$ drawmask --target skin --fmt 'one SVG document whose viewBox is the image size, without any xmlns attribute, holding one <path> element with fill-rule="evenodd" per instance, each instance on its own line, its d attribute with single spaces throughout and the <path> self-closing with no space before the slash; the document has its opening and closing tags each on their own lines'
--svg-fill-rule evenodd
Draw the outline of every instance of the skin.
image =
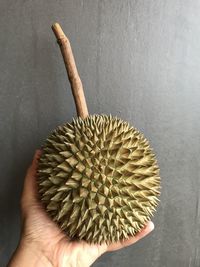
<svg viewBox="0 0 200 267">
<path fill-rule="evenodd" d="M 106 252 L 118 250 L 133 244 L 148 234 L 154 229 L 154 225 L 152 222 L 148 222 L 146 226 L 135 236 L 121 242 L 114 243 L 110 245 L 103 244 L 101 245 L 92 245 L 82 241 L 70 241 L 54 222 L 49 218 L 38 199 L 36 175 L 38 160 L 41 154 L 41 150 L 37 150 L 35 154 L 31 165 L 28 169 L 25 179 L 21 200 L 22 222 L 22 228 L 20 242 L 8 265 L 8 267 L 66 267 L 88 267 L 99 257 Z"/>
</svg>

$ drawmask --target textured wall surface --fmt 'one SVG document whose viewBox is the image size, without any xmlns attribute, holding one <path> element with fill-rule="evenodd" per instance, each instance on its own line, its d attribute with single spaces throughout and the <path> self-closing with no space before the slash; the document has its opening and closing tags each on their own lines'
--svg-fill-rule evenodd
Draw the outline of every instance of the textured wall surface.
<svg viewBox="0 0 200 267">
<path fill-rule="evenodd" d="M 70 39 L 84 87 L 90 113 L 110 113 L 127 120 L 141 130 L 150 141 L 157 155 L 161 170 L 162 182 L 162 190 L 161 203 L 154 219 L 156 227 L 153 233 L 135 245 L 117 252 L 103 255 L 93 266 L 98 267 L 127 267 L 131 266 L 138 267 L 200 267 L 200 103 L 200 0 L 157 0 L 112 0 L 108 1 L 96 0 L 54 0 L 47 1 L 13 0 L 1 0 L 0 5 L 0 147 L 1 154 L 0 199 L 0 266 L 5 266 L 18 241 L 20 225 L 19 212 L 19 201 L 26 169 L 29 164 L 35 149 L 41 145 L 50 131 L 58 125 L 70 120 L 76 115 L 74 105 L 60 52 L 50 27 L 53 22 L 59 21 Z"/>
</svg>

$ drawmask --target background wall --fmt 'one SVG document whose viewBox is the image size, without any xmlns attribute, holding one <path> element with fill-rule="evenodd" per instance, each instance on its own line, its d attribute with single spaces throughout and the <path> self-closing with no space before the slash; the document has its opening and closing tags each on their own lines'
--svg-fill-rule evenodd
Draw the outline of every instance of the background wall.
<svg viewBox="0 0 200 267">
<path fill-rule="evenodd" d="M 50 27 L 56 21 L 60 22 L 71 42 L 84 87 L 90 113 L 111 113 L 127 120 L 141 130 L 150 141 L 157 155 L 161 170 L 162 182 L 162 190 L 161 203 L 154 219 L 156 227 L 153 233 L 135 245 L 117 252 L 104 255 L 93 266 L 126 267 L 165 267 L 184 266 L 195 267 L 200 266 L 200 167 L 199 159 L 200 141 L 200 1 L 196 0 L 147 0 L 112 0 L 108 1 L 88 0 L 59 1 L 1 0 L 0 7 L 0 146 L 1 153 L 0 202 L 0 258 L 1 266 L 5 266 L 18 241 L 19 235 L 19 201 L 25 172 L 35 150 L 42 144 L 49 132 L 58 125 L 70 120 L 76 115 L 74 105 L 60 52 Z"/>
</svg>

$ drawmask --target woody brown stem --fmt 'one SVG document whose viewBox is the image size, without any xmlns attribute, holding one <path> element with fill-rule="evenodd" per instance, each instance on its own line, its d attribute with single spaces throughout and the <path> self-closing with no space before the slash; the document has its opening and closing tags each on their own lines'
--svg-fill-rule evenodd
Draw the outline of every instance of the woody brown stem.
<svg viewBox="0 0 200 267">
<path fill-rule="evenodd" d="M 71 86 L 71 88 L 75 103 L 77 112 L 77 115 L 84 119 L 88 116 L 88 111 L 83 88 L 82 83 L 77 70 L 75 62 L 70 43 L 68 39 L 64 33 L 61 27 L 58 23 L 56 23 L 52 25 L 52 29 L 56 37 L 58 43 L 60 47 L 61 51 L 64 61 L 68 76 L 69 81 Z"/>
</svg>

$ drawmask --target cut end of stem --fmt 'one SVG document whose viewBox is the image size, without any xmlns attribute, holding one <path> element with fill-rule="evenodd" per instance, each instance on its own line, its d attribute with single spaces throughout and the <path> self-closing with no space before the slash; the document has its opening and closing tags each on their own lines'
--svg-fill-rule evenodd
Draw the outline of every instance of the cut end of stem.
<svg viewBox="0 0 200 267">
<path fill-rule="evenodd" d="M 55 22 L 57 23 L 55 23 L 52 25 L 52 29 L 58 41 L 64 38 L 67 39 L 67 38 L 61 27 L 59 23 Z"/>
</svg>

